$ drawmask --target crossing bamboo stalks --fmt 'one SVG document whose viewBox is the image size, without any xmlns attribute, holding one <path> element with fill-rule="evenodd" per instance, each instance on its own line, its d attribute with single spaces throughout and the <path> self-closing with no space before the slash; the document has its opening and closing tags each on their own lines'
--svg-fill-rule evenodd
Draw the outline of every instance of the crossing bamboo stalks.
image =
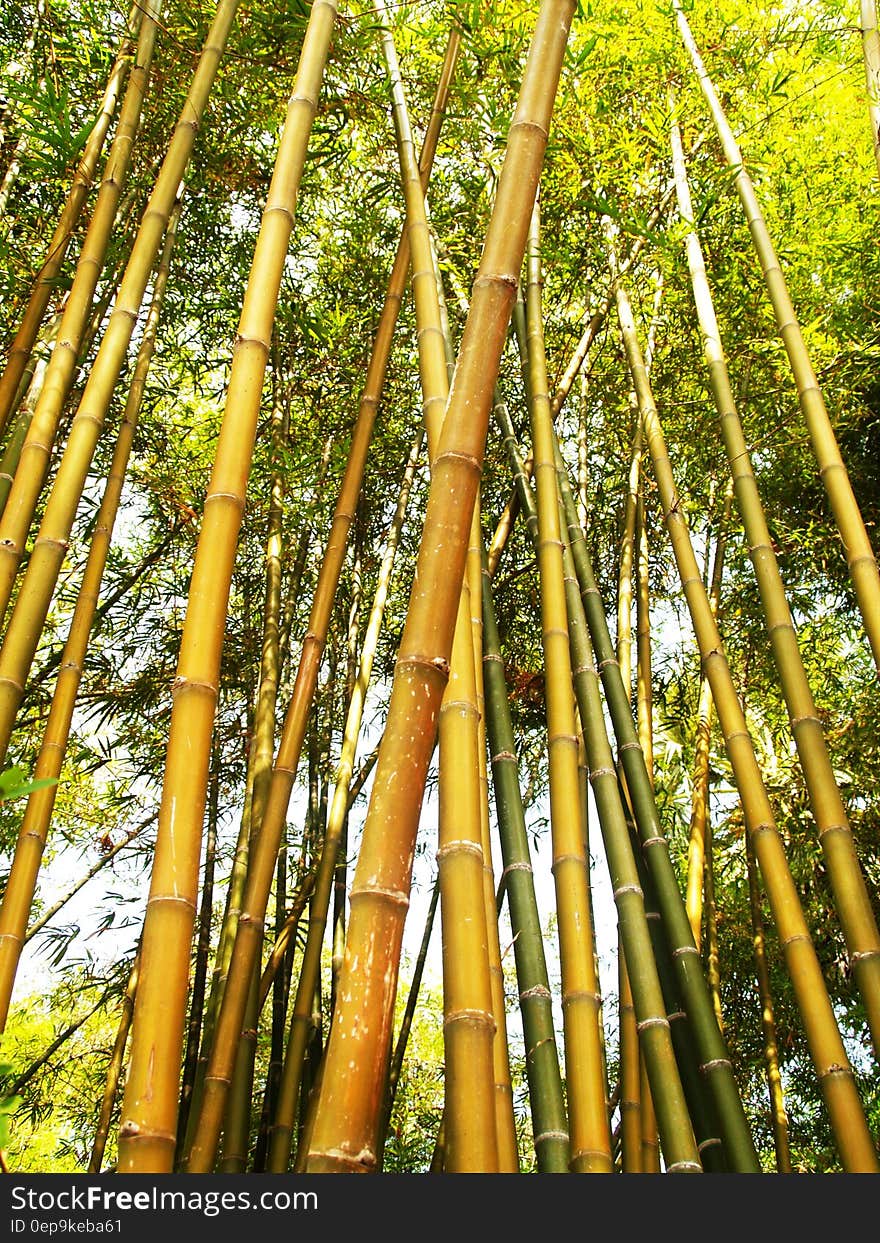
<svg viewBox="0 0 880 1243">
<path fill-rule="evenodd" d="M 860 22 L 862 37 L 868 99 L 868 108 L 873 150 L 880 176 L 880 34 L 878 30 L 877 12 L 875 0 L 860 0 Z"/>
<path fill-rule="evenodd" d="M 390 1040 L 403 924 L 408 903 L 414 844 L 441 699 L 447 684 L 452 643 L 493 394 L 543 158 L 573 7 L 571 0 L 542 0 L 534 33 L 458 357 L 438 454 L 432 459 L 432 476 L 414 584 L 397 660 L 388 713 L 352 893 L 347 947 L 325 1061 L 324 1086 L 317 1110 L 306 1169 L 311 1172 L 364 1171 L 373 1168 Z"/>
<path fill-rule="evenodd" d="M 761 1010 L 761 1019 L 764 1042 L 764 1052 L 771 1119 L 778 1173 L 792 1173 L 787 1112 L 785 1108 L 779 1061 L 779 1050 L 766 949 L 766 942 L 759 886 L 753 850 L 746 834 L 745 845 L 755 966 Z"/>
<path fill-rule="evenodd" d="M 43 487 L 57 430 L 73 382 L 98 282 L 104 267 L 108 246 L 128 172 L 151 68 L 162 0 L 150 0 L 145 7 L 135 55 L 112 142 L 47 371 L 45 382 L 23 445 L 13 483 L 0 524 L 0 618 L 5 615 L 39 494 Z M 124 338 L 105 394 L 90 393 L 101 422 L 131 336 L 142 298 L 183 173 L 183 166 L 168 188 L 160 230 L 141 257 L 141 285 L 135 297 L 129 284 L 125 301 L 120 287 L 118 306 L 126 310 L 117 326 Z M 38 633 L 45 618 L 35 623 Z"/>
<path fill-rule="evenodd" d="M 157 329 L 167 283 L 181 203 L 178 199 L 157 271 L 152 302 L 133 376 L 73 616 L 61 660 L 60 669 L 34 775 L 36 780 L 52 782 L 29 796 L 0 912 L 0 1031 L 4 1028 L 44 848 L 47 840 L 60 777 L 66 753 L 85 658 L 104 573 L 147 378 L 155 348 Z"/>
<path fill-rule="evenodd" d="M 120 1136 L 119 1172 L 159 1172 L 170 1170 L 174 1157 L 179 1066 L 209 756 L 227 605 L 276 304 L 291 232 L 297 195 L 336 15 L 332 0 L 315 0 L 310 14 L 246 290 L 213 469 L 196 553 L 175 681 L 158 836 L 143 935 L 142 977 L 136 1005 L 131 1058 Z M 259 943 L 263 917 L 248 926 Z M 241 1011 L 232 1029 L 233 1048 L 241 1028 Z M 244 1004 L 254 962 L 244 974 Z M 237 940 L 246 926 L 244 912 L 238 923 Z M 189 1157 L 192 1169 L 198 1138 Z M 223 1002 L 231 992 L 228 978 Z M 219 1039 L 223 1010 L 214 1043 Z M 213 1164 L 213 1145 L 207 1168 Z"/>
<path fill-rule="evenodd" d="M 255 932 L 265 917 L 278 847 L 297 769 L 351 524 L 355 513 L 368 449 L 409 264 L 409 246 L 404 236 L 399 245 L 375 339 L 344 474 L 313 599 L 310 618 L 276 756 L 261 831 L 259 849 L 250 870 L 243 905 L 247 921 L 236 936 L 229 978 L 244 981 L 256 960 Z M 455 31 L 451 34 L 422 154 L 421 171 L 427 181 L 461 40 Z M 215 1042 L 216 1056 L 226 1058 L 225 1048 L 235 1046 L 246 996 L 239 981 L 234 992 L 226 987 L 220 1018 L 226 1029 L 227 1038 Z M 205 1115 L 202 1145 L 204 1154 L 215 1147 L 222 1114 L 226 1069 L 218 1063 L 217 1073 L 213 1075 L 211 1112 Z M 209 1156 L 202 1155 L 199 1160 L 209 1162 Z"/>
<path fill-rule="evenodd" d="M 280 1080 L 276 1112 L 270 1128 L 269 1169 L 279 1173 L 287 1170 L 292 1146 L 297 1104 L 300 1094 L 302 1069 L 309 1033 L 312 1002 L 320 971 L 322 948 L 342 829 L 349 804 L 349 795 L 365 700 L 382 625 L 396 552 L 424 436 L 421 430 L 411 448 L 392 521 L 387 535 L 373 600 L 362 645 L 359 667 L 348 709 L 325 837 L 315 879 L 315 891 L 310 904 L 307 939 L 302 958 L 290 1023 L 290 1033 Z"/>
<path fill-rule="evenodd" d="M 128 72 L 140 64 L 141 38 L 146 46 L 151 38 L 149 27 L 155 28 L 156 9 L 136 4 L 131 11 L 122 48 L 112 68 L 98 114 L 76 166 L 72 184 L 42 265 L 38 273 L 23 316 L 9 351 L 6 365 L 0 378 L 0 435 L 5 430 L 16 407 L 15 396 L 38 336 L 43 319 L 76 226 L 92 186 L 97 166 Z"/>
<path fill-rule="evenodd" d="M 629 367 L 638 396 L 646 441 L 650 452 L 666 524 L 715 705 L 742 803 L 748 832 L 755 849 L 804 1024 L 807 1039 L 844 1167 L 847 1171 L 878 1171 L 880 1166 L 801 906 L 727 661 L 695 557 L 676 488 L 653 395 L 645 371 L 628 297 L 620 282 L 617 286 L 618 314 Z M 687 938 L 694 946 L 688 923 Z M 712 1025 L 721 1042 L 714 1019 Z"/>
<path fill-rule="evenodd" d="M 693 214 L 678 126 L 673 123 L 672 138 L 680 212 L 687 229 L 686 242 L 689 267 L 711 389 L 733 475 L 734 486 L 767 623 L 770 641 L 841 927 L 845 938 L 852 972 L 862 998 L 875 1051 L 880 1054 L 880 935 L 826 744 L 821 720 L 810 688 L 733 393 L 698 236 L 692 225 Z"/>
<path fill-rule="evenodd" d="M 533 876 L 500 643 L 486 565 L 482 578 L 484 683 L 486 695 L 486 723 L 508 905 L 510 916 L 522 1019 L 533 1138 L 539 1173 L 559 1173 L 568 1171 L 569 1136 L 552 1012 L 552 1002 Z"/>
<path fill-rule="evenodd" d="M 700 54 L 679 0 L 672 0 L 680 34 L 697 76 L 720 138 L 727 163 L 735 172 L 734 180 L 743 208 L 796 385 L 800 406 L 844 549 L 858 605 L 876 666 L 880 669 L 880 573 L 808 352 L 779 261 L 741 152 Z"/>
<path fill-rule="evenodd" d="M 108 1065 L 103 1095 L 94 1139 L 87 1169 L 88 1174 L 100 1174 L 122 1070 L 125 1050 L 130 1030 L 136 992 L 139 961 L 136 956 L 122 1001 L 122 1011 L 116 1036 Z"/>
<path fill-rule="evenodd" d="M 658 815 L 653 789 L 632 717 L 629 696 L 621 678 L 603 606 L 577 515 L 564 461 L 556 445 L 556 462 L 572 555 L 598 669 L 600 674 L 635 820 L 662 917 L 664 932 L 672 959 L 676 985 L 685 1006 L 705 1086 L 711 1094 L 721 1125 L 725 1151 L 731 1169 L 741 1172 L 759 1172 L 759 1164 L 727 1051 L 716 1022 L 710 997 Z"/>
<path fill-rule="evenodd" d="M 222 0 L 203 48 L 185 104 L 142 219 L 113 310 L 78 407 L 0 653 L 0 759 L 5 755 L 24 684 L 48 611 L 90 465 L 112 393 L 125 358 L 149 277 L 175 204 L 238 0 Z M 14 483 L 0 527 L 0 605 L 5 608 L 22 550 L 25 531 L 10 540 L 5 533 L 7 520 L 19 513 Z M 32 475 L 25 472 L 24 450 L 17 477 L 33 479 L 42 472 L 45 459 Z M 150 977 L 149 957 L 145 950 L 143 979 Z"/>
<path fill-rule="evenodd" d="M 586 859 L 581 829 L 578 766 L 578 733 L 574 707 L 556 478 L 543 337 L 539 227 L 539 210 L 536 204 L 528 246 L 527 319 L 530 405 L 538 522 L 537 554 L 541 589 L 541 617 L 547 718 L 551 833 L 561 969 L 565 1060 L 572 1172 L 612 1172 L 610 1133 L 605 1105 L 605 1089 L 598 1017 L 600 998 L 593 958 L 593 936 L 588 894 Z"/>
</svg>

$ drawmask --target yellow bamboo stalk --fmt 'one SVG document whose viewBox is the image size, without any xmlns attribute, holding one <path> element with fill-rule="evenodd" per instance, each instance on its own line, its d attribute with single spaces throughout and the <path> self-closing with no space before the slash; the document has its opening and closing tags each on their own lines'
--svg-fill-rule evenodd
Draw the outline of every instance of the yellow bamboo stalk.
<svg viewBox="0 0 880 1243">
<path fill-rule="evenodd" d="M 199 121 L 203 114 L 238 0 L 222 0 L 203 48 L 184 107 L 144 214 L 118 293 L 117 299 L 78 407 L 0 653 L 0 760 L 5 755 L 26 679 L 51 602 L 81 495 L 116 381 L 125 358 L 150 275 L 193 148 Z M 7 607 L 27 528 L 18 524 L 12 539 L 4 532 L 23 515 L 15 498 L 19 479 L 41 482 L 49 446 L 37 455 L 36 466 L 26 464 L 27 443 L 0 526 L 0 612 Z M 39 487 L 28 490 L 35 503 Z M 36 414 L 29 433 L 36 433 Z M 59 338 L 53 356 L 63 343 Z M 51 391 L 44 385 L 44 397 Z"/>
<path fill-rule="evenodd" d="M 396 667 L 388 713 L 352 893 L 347 945 L 325 1060 L 325 1075 L 306 1164 L 308 1172 L 363 1171 L 374 1168 L 376 1140 L 382 1112 L 401 944 L 421 802 L 436 731 L 439 706 L 446 686 L 472 516 L 484 451 L 495 380 L 506 335 L 573 10 L 572 0 L 542 0 L 462 341 L 438 453 L 432 460 L 432 477 L 415 578 Z"/>
<path fill-rule="evenodd" d="M 358 670 L 347 712 L 334 789 L 309 912 L 308 929 L 290 1022 L 290 1033 L 279 1085 L 276 1113 L 271 1125 L 268 1169 L 273 1172 L 287 1172 L 291 1151 L 314 995 L 320 975 L 321 955 L 338 852 L 349 804 L 349 795 L 365 701 L 381 630 L 394 562 L 409 496 L 423 442 L 421 430 L 411 448 L 394 514 L 386 540 L 362 647 Z"/>
<path fill-rule="evenodd" d="M 298 191 L 336 15 L 334 0 L 314 0 L 261 224 L 239 324 L 223 418 L 195 558 L 175 684 L 157 842 L 143 934 L 142 977 L 136 1006 L 131 1060 L 120 1133 L 119 1172 L 164 1172 L 172 1168 L 175 1144 L 177 1092 L 208 768 L 226 611 L 277 300 L 291 233 Z M 249 928 L 260 940 L 262 919 Z M 189 1158 L 192 1169 L 198 1143 L 198 1133 Z M 245 1000 L 250 983 L 251 970 L 244 975 Z M 244 926 L 244 913 L 239 920 L 237 940 Z M 211 1088 L 209 1067 L 204 1100 Z M 227 978 L 224 1003 L 231 989 Z M 241 1029 L 239 1016 L 233 1043 Z"/>
<path fill-rule="evenodd" d="M 850 1066 L 769 801 L 744 716 L 698 566 L 676 488 L 659 417 L 645 370 L 629 299 L 621 284 L 617 283 L 617 306 L 627 359 L 638 396 L 647 445 L 650 451 L 666 524 L 706 672 L 742 802 L 747 826 L 758 860 L 805 1029 L 807 1039 L 844 1168 L 848 1171 L 880 1171 L 880 1166 Z M 613 247 L 613 224 L 605 219 L 609 242 Z"/>
<path fill-rule="evenodd" d="M 698 235 L 689 224 L 686 240 L 693 290 L 710 378 L 710 386 L 721 424 L 737 497 L 767 623 L 773 653 L 806 786 L 854 977 L 863 1001 L 875 1051 L 880 1055 L 880 935 L 842 798 L 836 780 L 821 721 L 804 668 L 797 637 L 732 390 Z M 673 123 L 672 140 L 681 215 L 686 222 L 694 220 L 678 127 Z"/>
<path fill-rule="evenodd" d="M 94 295 L 103 267 L 122 192 L 127 176 L 153 57 L 162 0 L 151 0 L 146 4 L 135 56 L 89 225 L 87 229 L 48 368 L 46 380 L 29 427 L 0 525 L 0 618 L 5 616 L 25 542 L 45 478 L 63 408 L 71 387 L 92 310 Z M 160 233 L 150 254 L 145 258 L 144 287 L 148 279 L 162 237 Z M 171 187 L 171 203 L 175 197 L 182 172 Z M 123 355 L 133 328 L 130 320 Z M 132 313 L 139 311 L 143 288 Z M 114 383 L 123 356 L 113 375 Z"/>
<path fill-rule="evenodd" d="M 122 1070 L 125 1050 L 130 1030 L 136 992 L 139 962 L 136 956 L 123 999 L 121 1016 L 108 1067 L 96 1131 L 88 1166 L 87 1173 L 92 1174 L 100 1173 Z"/>
<path fill-rule="evenodd" d="M 735 172 L 734 182 L 738 191 L 797 388 L 799 402 L 844 549 L 857 601 L 876 666 L 880 672 L 880 573 L 808 352 L 778 259 L 751 180 L 744 166 L 743 157 L 701 57 L 679 0 L 672 1 L 682 40 L 690 57 L 720 138 L 727 163 Z"/>
<path fill-rule="evenodd" d="M 0 378 L 0 435 L 5 430 L 15 409 L 15 396 L 40 330 L 41 324 L 76 225 L 91 189 L 99 158 L 134 56 L 134 65 L 138 64 L 134 46 L 143 27 L 156 26 L 149 7 L 135 4 L 130 14 L 122 47 L 112 67 L 97 117 L 78 160 L 69 192 L 43 262 L 37 275 L 23 316 L 9 351 L 6 365 Z M 143 29 L 143 36 L 149 39 L 149 32 Z"/>
<path fill-rule="evenodd" d="M 873 150 L 880 176 L 880 34 L 878 30 L 877 12 L 875 0 L 860 0 L 860 24 L 862 36 L 868 99 L 868 108 Z"/>
<path fill-rule="evenodd" d="M 277 853 L 299 761 L 339 577 L 363 479 L 364 467 L 409 264 L 408 238 L 402 237 L 393 267 L 349 449 L 348 458 L 313 599 L 309 622 L 274 764 L 258 849 L 250 870 L 243 905 L 244 922 L 239 923 L 219 1025 L 224 1024 L 224 1038 L 217 1037 L 210 1092 L 212 1100 L 203 1111 L 200 1161 L 209 1169 L 209 1152 L 216 1146 L 229 1070 L 225 1050 L 234 1039 L 246 999 L 246 982 L 256 960 L 257 939 L 255 933 L 265 917 Z M 422 176 L 428 178 L 460 43 L 459 35 L 452 32 L 422 153 Z"/>
<path fill-rule="evenodd" d="M 28 800 L 0 911 L 0 1032 L 4 1029 L 44 848 L 46 843 L 68 741 L 88 643 L 92 627 L 148 373 L 151 364 L 181 206 L 179 199 L 172 216 L 154 285 L 153 297 L 105 488 L 77 600 L 63 652 L 60 669 L 34 775 L 35 779 L 53 783 L 32 793 Z"/>
<path fill-rule="evenodd" d="M 541 591 L 541 616 L 547 712 L 551 833 L 561 967 L 565 1060 L 571 1148 L 570 1168 L 575 1172 L 612 1172 L 613 1166 L 605 1093 L 599 1013 L 600 997 L 593 956 L 593 936 L 585 852 L 579 815 L 578 732 L 574 706 L 556 469 L 543 337 L 539 219 L 539 209 L 536 203 L 528 247 L 527 317 L 530 407 L 538 521 L 537 552 Z"/>
</svg>

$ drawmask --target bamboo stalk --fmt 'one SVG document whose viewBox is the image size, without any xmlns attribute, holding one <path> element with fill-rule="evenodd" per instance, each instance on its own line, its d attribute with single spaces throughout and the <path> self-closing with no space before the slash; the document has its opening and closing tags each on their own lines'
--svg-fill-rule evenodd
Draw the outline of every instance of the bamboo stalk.
<svg viewBox="0 0 880 1243">
<path fill-rule="evenodd" d="M 174 1157 L 178 1075 L 203 812 L 226 609 L 277 298 L 291 232 L 298 190 L 336 14 L 333 0 L 315 0 L 312 6 L 245 295 L 215 459 L 194 564 L 175 685 L 157 843 L 143 936 L 142 980 L 136 1005 L 131 1060 L 120 1137 L 119 1172 L 159 1172 L 170 1170 Z M 246 926 L 259 942 L 263 918 L 246 925 L 244 912 L 238 923 L 237 940 Z M 224 12 L 224 32 L 229 28 L 235 5 L 231 0 Z M 189 1155 L 193 1170 L 198 1136 Z M 220 1039 L 223 1008 L 214 1042 Z M 251 972 L 245 972 L 245 1001 Z M 223 1003 L 231 995 L 228 978 Z M 205 1100 L 212 1080 L 209 1066 Z M 241 1019 L 232 1026 L 236 1039 Z"/>
<path fill-rule="evenodd" d="M 754 853 L 747 833 L 745 842 L 756 976 L 761 1007 L 761 1014 L 768 1092 L 778 1173 L 792 1173 L 787 1112 L 785 1108 L 779 1062 L 779 1051 L 766 949 L 766 942 Z"/>
<path fill-rule="evenodd" d="M 43 853 L 46 844 L 67 747 L 88 644 L 98 602 L 102 577 L 105 569 L 148 374 L 155 349 L 156 335 L 169 273 L 181 202 L 178 198 L 156 274 L 152 302 L 122 420 L 70 628 L 34 774 L 35 779 L 53 782 L 29 795 L 0 912 L 0 1031 L 4 1028 Z"/>
<path fill-rule="evenodd" d="M 196 68 L 188 96 L 146 208 L 120 287 L 113 311 L 76 412 L 71 429 L 0 652 L 0 759 L 5 755 L 23 689 L 48 611 L 81 495 L 108 406 L 133 333 L 149 277 L 176 202 L 195 141 L 196 130 L 206 104 L 238 0 L 221 0 Z M 33 506 L 15 535 L 7 534 L 7 523 L 22 511 L 15 500 L 17 483 L 13 485 L 0 527 L 0 612 L 7 606 Z M 17 478 L 33 482 L 43 475 L 48 444 L 34 467 L 26 467 L 24 448 Z M 145 979 L 150 973 L 146 950 L 143 969 Z M 29 434 L 36 432 L 36 415 Z M 63 343 L 60 336 L 54 355 Z M 52 392 L 46 385 L 44 395 Z"/>
<path fill-rule="evenodd" d="M 325 1058 L 324 1087 L 318 1104 L 306 1168 L 309 1172 L 364 1171 L 374 1166 L 389 1047 L 403 924 L 408 901 L 414 843 L 440 703 L 448 678 L 450 657 L 492 397 L 526 239 L 573 10 L 572 0 L 542 0 L 464 332 L 437 455 L 432 460 L 432 477 L 416 573 L 394 677 L 388 714 L 352 890 L 348 937 L 335 1014 Z"/>
<path fill-rule="evenodd" d="M 26 308 L 8 353 L 6 365 L 0 378 L 0 435 L 5 429 L 16 406 L 15 396 L 37 339 L 43 319 L 76 226 L 92 186 L 98 162 L 129 71 L 134 75 L 142 64 L 142 51 L 151 49 L 161 5 L 138 5 L 132 7 L 121 49 L 112 67 L 96 119 L 77 162 L 72 183 L 45 257 L 34 282 Z M 120 116 L 119 128 L 125 123 L 124 111 Z"/>
<path fill-rule="evenodd" d="M 0 563 L 0 617 L 5 616 L 26 539 L 45 478 L 62 411 L 71 388 L 99 277 L 102 271 L 121 196 L 126 181 L 152 63 L 162 0 L 148 0 L 138 38 L 138 43 L 118 121 L 64 311 L 42 391 L 28 429 L 13 483 L 0 523 L 0 539 L 6 541 Z M 144 288 L 162 238 L 160 233 L 150 254 L 145 257 Z M 128 319 L 128 332 L 112 378 L 115 382 L 134 324 Z M 175 178 L 170 203 L 174 201 L 182 173 Z M 142 288 L 132 312 L 137 315 L 143 294 Z M 21 328 L 29 339 L 33 327 Z M 13 371 L 19 366 L 10 358 Z"/>
<path fill-rule="evenodd" d="M 645 371 L 628 297 L 620 283 L 617 287 L 618 314 L 630 371 L 638 394 L 641 413 L 667 527 L 716 708 L 745 813 L 747 829 L 753 841 L 806 1030 L 807 1038 L 844 1167 L 848 1170 L 880 1170 L 880 1166 L 848 1060 L 759 769 L 742 710 L 695 557 L 677 493 L 656 406 Z"/>
<path fill-rule="evenodd" d="M 347 542 L 360 491 L 366 457 L 385 374 L 393 332 L 399 310 L 409 259 L 409 245 L 401 238 L 378 327 L 343 478 L 313 600 L 309 623 L 274 765 L 260 841 L 259 857 L 250 874 L 244 901 L 251 933 L 236 937 L 230 974 L 236 959 L 243 978 L 255 960 L 253 929 L 264 919 L 277 850 L 302 747 L 309 712 Z M 457 31 L 450 38 L 422 155 L 422 175 L 427 179 L 433 157 L 459 46 Z M 219 1072 L 214 1081 L 217 1100 L 212 1116 L 205 1119 L 205 1149 L 216 1143 L 219 1097 L 224 1093 L 223 1078 Z M 223 1007 L 229 1031 L 233 1033 L 244 1002 L 240 989 L 231 996 L 227 987 Z"/>
<path fill-rule="evenodd" d="M 880 672 L 880 573 L 806 346 L 788 290 L 786 282 L 741 152 L 701 57 L 679 0 L 672 1 L 681 37 L 692 63 L 721 141 L 726 161 L 735 172 L 734 182 L 739 194 L 796 385 L 800 406 L 844 549 L 858 605 L 876 666 Z"/>
<path fill-rule="evenodd" d="M 805 671 L 796 634 L 732 390 L 698 236 L 689 224 L 686 239 L 689 266 L 711 389 L 733 475 L 733 481 L 759 589 L 773 653 L 839 919 L 844 935 L 852 971 L 863 1002 L 875 1052 L 880 1056 L 880 935 L 842 798 L 839 791 L 820 718 Z M 672 138 L 680 212 L 685 223 L 694 220 L 678 128 L 673 123 Z"/>
<path fill-rule="evenodd" d="M 88 1174 L 100 1174 L 122 1069 L 125 1050 L 131 1025 L 138 978 L 139 958 L 135 957 L 122 1003 L 122 1012 L 107 1070 L 103 1095 L 94 1139 L 87 1169 Z"/>
<path fill-rule="evenodd" d="M 601 600 L 568 481 L 567 470 L 557 447 L 556 457 L 561 492 L 577 580 L 618 747 L 622 769 L 647 867 L 662 914 L 663 930 L 673 965 L 675 985 L 682 995 L 704 1084 L 711 1096 L 721 1125 L 725 1151 L 731 1169 L 741 1172 L 759 1172 L 759 1164 L 724 1042 L 718 1029 L 706 981 L 702 973 L 682 897 L 661 828 L 654 795 L 615 654 Z"/>
<path fill-rule="evenodd" d="M 275 1116 L 271 1124 L 268 1168 L 276 1172 L 286 1172 L 292 1147 L 296 1105 L 300 1095 L 302 1068 L 308 1039 L 312 1000 L 320 971 L 321 954 L 342 829 L 349 804 L 350 787 L 366 696 L 384 615 L 394 562 L 411 489 L 423 442 L 421 430 L 412 445 L 401 485 L 396 508 L 387 536 L 363 643 L 357 677 L 349 704 L 324 842 L 316 873 L 315 891 L 310 904 L 307 939 L 300 968 L 290 1025 L 290 1033 L 280 1081 Z"/>
<path fill-rule="evenodd" d="M 612 1169 L 610 1133 L 605 1105 L 605 1088 L 598 1018 L 600 998 L 593 958 L 593 940 L 584 845 L 581 831 L 578 768 L 578 732 L 575 718 L 558 501 L 542 321 L 539 209 L 536 203 L 528 245 L 527 318 L 530 404 L 538 523 L 537 555 L 541 588 L 541 618 L 547 712 L 551 836 L 562 980 L 564 1042 L 572 1172 L 609 1173 Z"/>
</svg>

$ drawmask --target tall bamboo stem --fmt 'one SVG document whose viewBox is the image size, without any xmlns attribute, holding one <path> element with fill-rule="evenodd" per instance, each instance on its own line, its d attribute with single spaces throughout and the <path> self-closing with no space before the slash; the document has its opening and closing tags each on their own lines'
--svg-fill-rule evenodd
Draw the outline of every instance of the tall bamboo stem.
<svg viewBox="0 0 880 1243">
<path fill-rule="evenodd" d="M 689 223 L 686 239 L 688 260 L 712 392 L 732 472 L 737 497 L 768 628 L 771 645 L 838 915 L 846 942 L 851 968 L 863 1001 L 875 1051 L 880 1056 L 880 936 L 843 801 L 836 780 L 821 721 L 805 671 L 798 641 L 732 390 L 698 236 Z M 673 124 L 672 138 L 680 211 L 685 223 L 694 220 L 678 128 Z"/>
<path fill-rule="evenodd" d="M 122 1011 L 116 1036 L 108 1065 L 103 1095 L 94 1139 L 87 1169 L 88 1174 L 100 1174 L 122 1070 L 125 1050 L 130 1030 L 137 985 L 139 960 L 136 956 L 122 1001 Z"/>
<path fill-rule="evenodd" d="M 628 297 L 620 282 L 617 286 L 618 313 L 630 371 L 637 391 L 646 438 L 651 456 L 666 523 L 698 642 L 745 813 L 747 829 L 754 844 L 806 1030 L 807 1038 L 845 1169 L 877 1171 L 880 1167 L 815 951 L 806 924 L 727 661 L 695 557 L 675 485 L 656 406 L 645 371 Z"/>
<path fill-rule="evenodd" d="M 860 0 L 860 23 L 863 43 L 869 118 L 871 129 L 872 145 L 878 170 L 880 176 L 880 34 L 878 30 L 877 12 L 875 0 Z"/>
<path fill-rule="evenodd" d="M 295 204 L 336 14 L 333 0 L 314 0 L 257 242 L 240 321 L 224 411 L 196 554 L 175 682 L 158 836 L 143 936 L 142 978 L 136 1005 L 131 1061 L 120 1136 L 119 1172 L 161 1172 L 171 1169 L 174 1152 L 178 1077 L 205 794 L 226 610 L 275 310 L 294 217 Z M 236 5 L 230 0 L 223 27 L 227 31 Z M 259 941 L 263 917 L 249 927 Z M 251 971 L 245 972 L 245 1000 Z M 192 1169 L 197 1140 L 189 1156 Z M 223 1002 L 230 996 L 228 979 Z M 244 925 L 239 918 L 237 940 Z M 240 1017 L 232 1029 L 240 1032 Z"/>
<path fill-rule="evenodd" d="M 880 573 L 803 337 L 780 264 L 740 149 L 701 57 L 679 0 L 672 0 L 678 26 L 721 140 L 726 162 L 735 172 L 734 182 L 741 200 L 778 326 L 789 360 L 797 389 L 799 402 L 844 549 L 858 605 L 876 665 L 880 671 Z"/>
<path fill-rule="evenodd" d="M 448 678 L 453 636 L 494 387 L 508 325 L 574 7 L 570 0 L 542 0 L 461 345 L 438 452 L 432 463 L 432 477 L 415 578 L 397 662 L 386 723 L 351 898 L 349 930 L 335 1014 L 325 1058 L 324 1088 L 317 1109 L 306 1168 L 311 1172 L 373 1169 L 390 1043 L 403 922 L 408 904 L 414 846 L 428 766 L 433 749 L 439 708 Z"/>
</svg>

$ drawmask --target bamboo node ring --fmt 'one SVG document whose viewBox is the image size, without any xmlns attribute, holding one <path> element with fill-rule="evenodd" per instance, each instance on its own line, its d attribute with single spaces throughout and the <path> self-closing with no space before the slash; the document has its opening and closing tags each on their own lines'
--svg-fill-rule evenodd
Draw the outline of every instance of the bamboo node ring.
<svg viewBox="0 0 880 1243">
<path fill-rule="evenodd" d="M 716 1069 L 722 1068 L 727 1069 L 731 1069 L 731 1062 L 727 1059 L 711 1059 L 700 1066 L 701 1073 L 706 1074 Z"/>
</svg>

